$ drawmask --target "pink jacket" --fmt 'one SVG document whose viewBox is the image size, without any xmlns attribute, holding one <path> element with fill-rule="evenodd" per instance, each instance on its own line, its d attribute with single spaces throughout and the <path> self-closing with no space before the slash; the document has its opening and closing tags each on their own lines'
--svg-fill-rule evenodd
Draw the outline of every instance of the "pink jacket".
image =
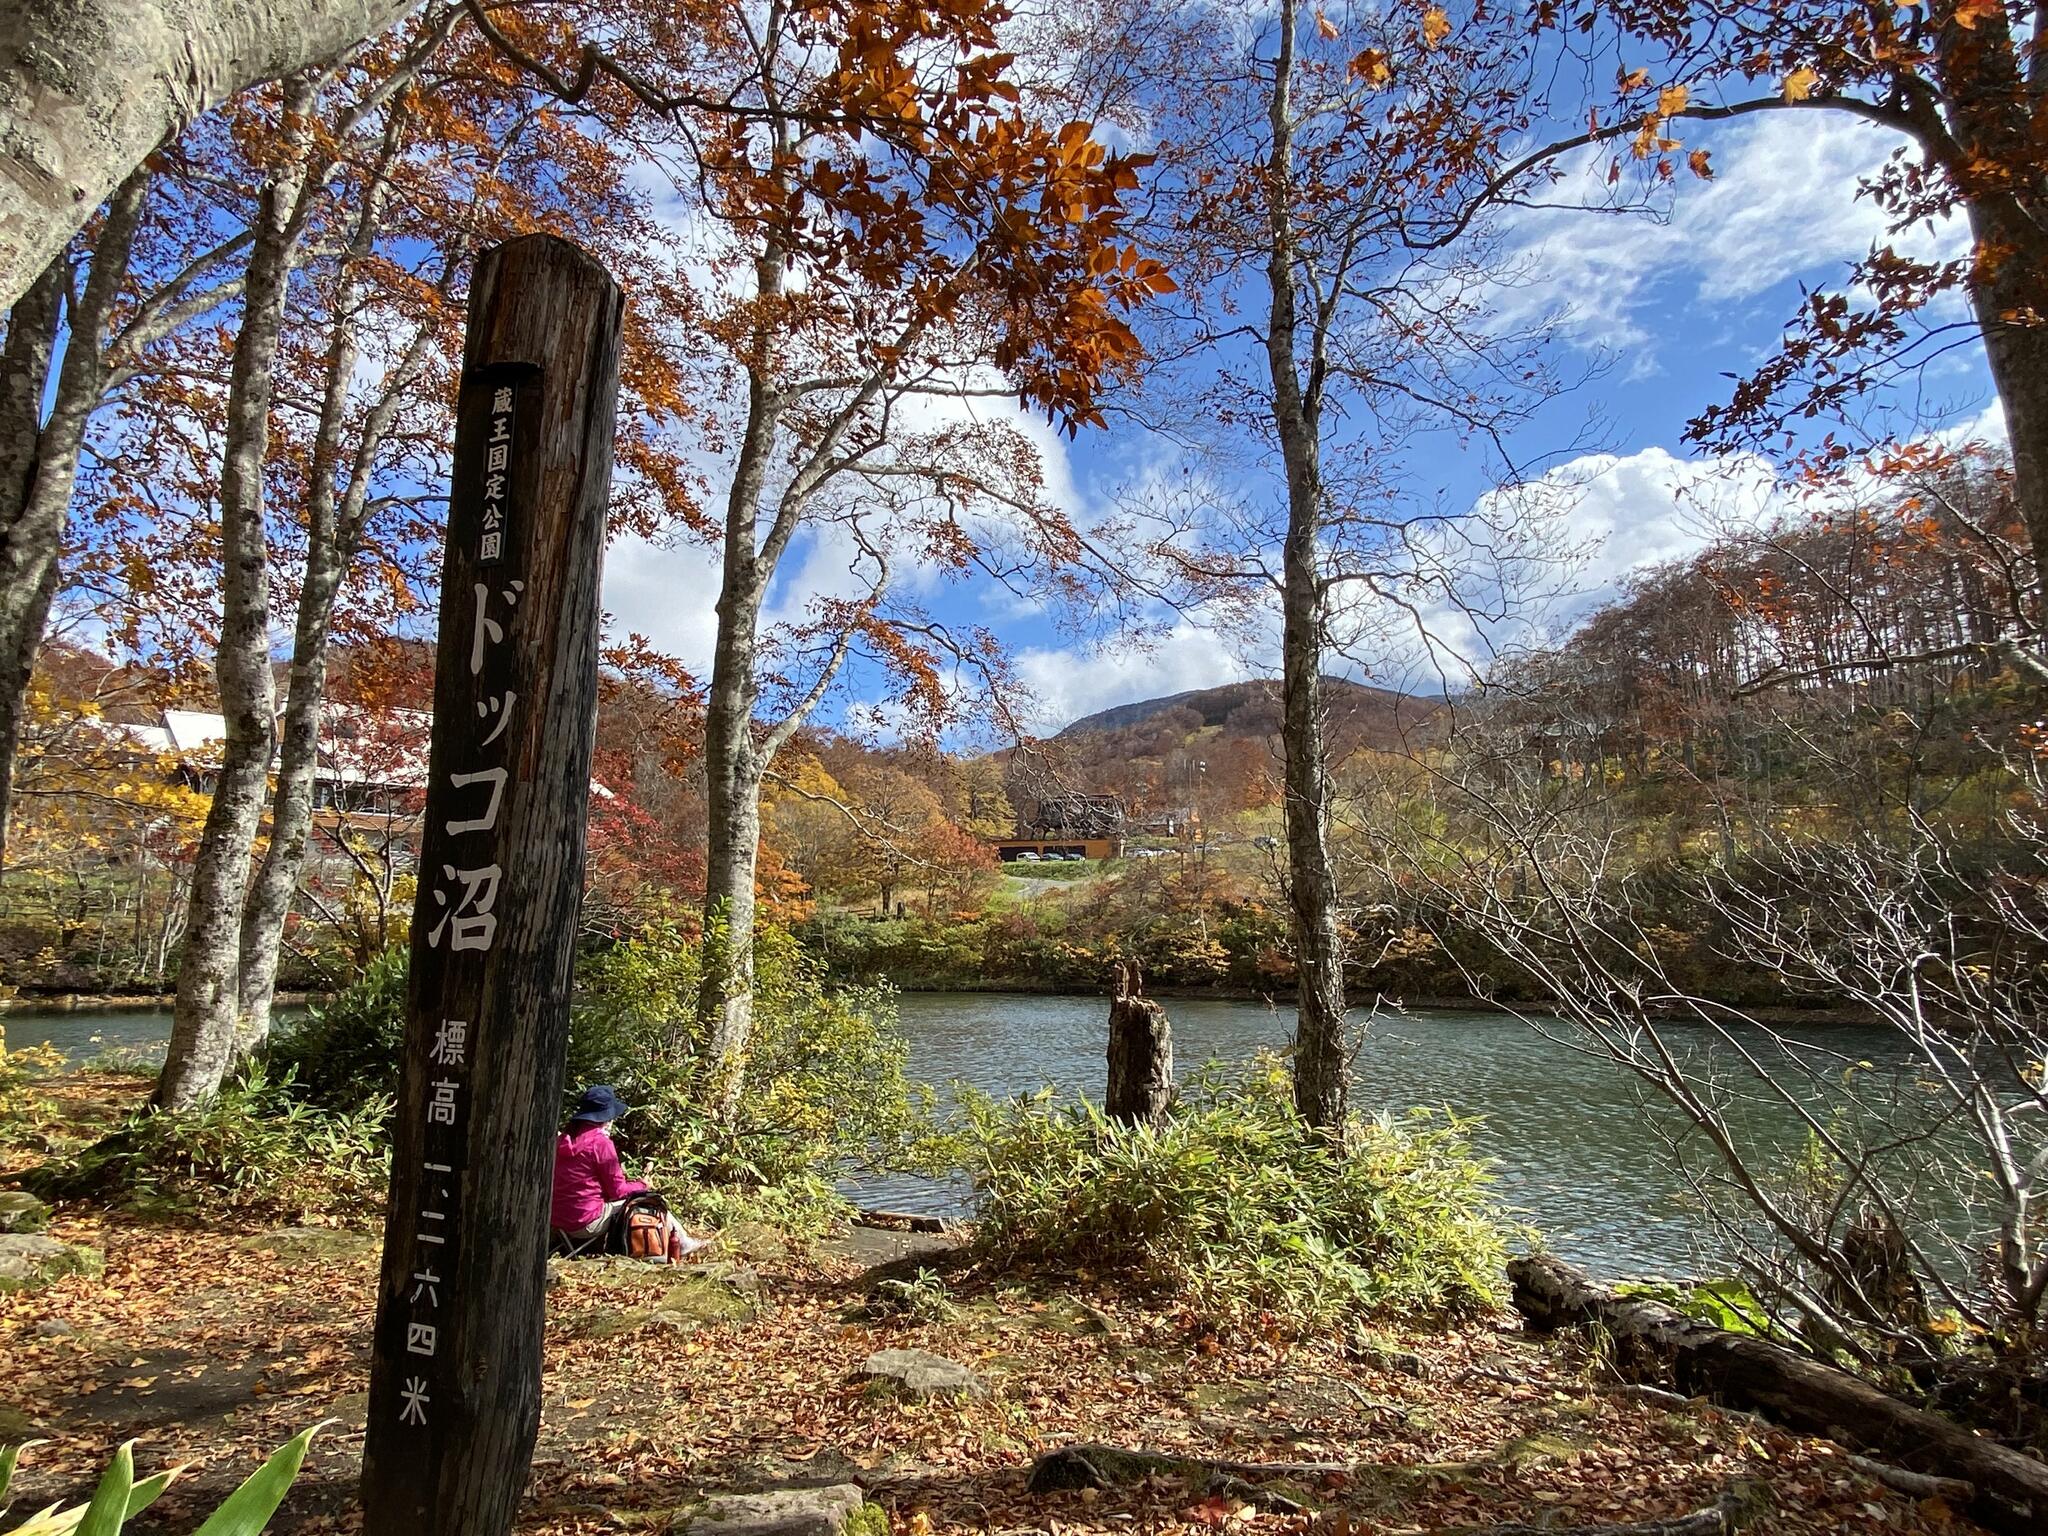
<svg viewBox="0 0 2048 1536">
<path fill-rule="evenodd" d="M 577 1231 L 590 1225 L 602 1214 L 605 1204 L 648 1190 L 647 1184 L 625 1178 L 614 1144 L 601 1125 L 573 1122 L 570 1130 L 558 1136 L 553 1178 L 551 1225 L 557 1231 Z"/>
</svg>

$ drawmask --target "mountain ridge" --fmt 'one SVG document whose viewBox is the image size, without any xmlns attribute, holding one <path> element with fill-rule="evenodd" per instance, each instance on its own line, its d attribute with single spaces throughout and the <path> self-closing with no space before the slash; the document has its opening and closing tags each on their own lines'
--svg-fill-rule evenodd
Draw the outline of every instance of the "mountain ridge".
<svg viewBox="0 0 2048 1536">
<path fill-rule="evenodd" d="M 1116 705 L 1085 715 L 1065 725 L 1049 739 L 1063 741 L 1126 730 L 1177 709 L 1200 715 L 1204 727 L 1225 727 L 1227 734 L 1265 735 L 1271 731 L 1271 716 L 1278 711 L 1280 700 L 1278 678 L 1255 678 L 1199 689 L 1194 689 Z M 1382 716 L 1383 724 L 1397 728 L 1420 723 L 1441 708 L 1441 699 L 1386 689 L 1335 676 L 1324 676 L 1325 699 L 1335 714 Z"/>
</svg>

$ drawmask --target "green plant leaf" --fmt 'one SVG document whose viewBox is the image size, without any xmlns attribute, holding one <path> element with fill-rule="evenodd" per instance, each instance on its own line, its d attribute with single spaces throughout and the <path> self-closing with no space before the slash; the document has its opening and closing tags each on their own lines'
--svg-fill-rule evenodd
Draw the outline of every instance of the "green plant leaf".
<svg viewBox="0 0 2048 1536">
<path fill-rule="evenodd" d="M 297 1476 L 313 1437 L 333 1419 L 315 1424 L 276 1451 L 203 1524 L 194 1536 L 254 1536 L 263 1531 Z"/>
<path fill-rule="evenodd" d="M 117 1536 L 127 1517 L 130 1493 L 134 1490 L 133 1441 L 120 1445 L 77 1527 L 78 1536 Z"/>
<path fill-rule="evenodd" d="M 86 1506 L 74 1506 L 66 1510 L 53 1503 L 7 1536 L 75 1536 L 87 1511 Z M 122 1520 L 130 1520 L 155 1501 L 182 1468 L 161 1473 L 132 1486 Z"/>
<path fill-rule="evenodd" d="M 125 1519 L 131 1520 L 155 1501 L 182 1470 L 182 1465 L 157 1474 L 133 1486 L 128 1499 L 125 1515 Z"/>
<path fill-rule="evenodd" d="M 0 1511 L 4 1511 L 13 1472 L 20 1456 L 29 1449 L 45 1442 L 38 1440 L 29 1440 L 16 1445 L 0 1447 Z"/>
</svg>

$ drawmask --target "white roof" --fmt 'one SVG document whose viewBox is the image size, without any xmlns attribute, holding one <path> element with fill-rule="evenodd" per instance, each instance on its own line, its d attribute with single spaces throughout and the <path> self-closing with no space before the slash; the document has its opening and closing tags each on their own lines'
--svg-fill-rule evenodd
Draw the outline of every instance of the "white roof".
<svg viewBox="0 0 2048 1536">
<path fill-rule="evenodd" d="M 172 750 L 183 752 L 193 752 L 225 739 L 227 733 L 224 718 L 220 713 L 167 709 L 163 713 L 164 725 Z"/>
<path fill-rule="evenodd" d="M 164 727 L 102 721 L 104 730 L 120 735 L 151 753 L 169 753 L 175 750 L 175 744 L 170 731 Z"/>
</svg>

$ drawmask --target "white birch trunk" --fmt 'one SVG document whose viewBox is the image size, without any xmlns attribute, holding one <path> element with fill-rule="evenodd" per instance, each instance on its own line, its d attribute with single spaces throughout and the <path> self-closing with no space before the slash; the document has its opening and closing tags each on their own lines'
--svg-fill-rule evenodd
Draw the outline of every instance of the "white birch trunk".
<svg viewBox="0 0 2048 1536">
<path fill-rule="evenodd" d="M 209 108 L 245 88 L 332 61 L 410 11 L 419 0 L 0 0 L 0 306 L 11 306 L 109 196 L 156 148 Z"/>
<path fill-rule="evenodd" d="M 1283 747 L 1289 907 L 1298 981 L 1298 1017 L 1293 1066 L 1296 1109 L 1305 1121 L 1341 1139 L 1348 1094 L 1342 935 L 1338 919 L 1338 889 L 1329 849 L 1330 793 L 1321 684 L 1325 644 L 1325 600 L 1320 548 L 1323 489 L 1320 469 L 1318 359 L 1311 367 L 1311 387 L 1303 389 L 1297 356 L 1300 329 L 1291 189 L 1294 172 L 1290 91 L 1297 9 L 1294 0 L 1283 0 L 1270 115 L 1272 139 L 1268 180 L 1268 358 L 1274 414 L 1285 470 L 1289 522 L 1283 549 Z"/>
<path fill-rule="evenodd" d="M 5 866 L 5 830 L 11 811 L 12 776 L 24 702 L 58 579 L 58 559 L 89 420 L 105 396 L 107 372 L 104 330 L 113 305 L 125 282 L 130 253 L 145 199 L 148 175 L 138 170 L 116 191 L 92 254 L 90 274 L 69 322 L 48 420 L 40 419 L 54 347 L 59 300 L 71 277 L 62 248 L 12 312 L 0 390 L 0 868 Z"/>
<path fill-rule="evenodd" d="M 374 461 L 427 352 L 428 332 L 424 327 L 383 382 L 380 395 L 366 417 L 349 463 L 345 488 L 338 483 L 350 390 L 360 356 L 359 326 L 366 299 L 358 266 L 373 248 L 386 202 L 386 183 L 379 177 L 358 218 L 347 270 L 339 282 L 309 483 L 307 556 L 299 596 L 272 806 L 270 839 L 243 908 L 239 952 L 237 1053 L 256 1051 L 268 1036 L 285 928 L 297 890 L 310 834 L 327 671 L 327 646 L 337 597 L 361 542 Z M 386 134 L 386 161 L 396 145 L 396 128 Z"/>
<path fill-rule="evenodd" d="M 778 420 L 773 400 L 757 376 L 751 385 L 748 421 L 727 505 L 722 582 L 716 610 L 718 623 L 705 721 L 705 769 L 708 816 L 704 916 L 705 942 L 699 1013 L 709 1030 L 708 1052 L 714 1076 L 710 1098 L 728 1112 L 735 1106 L 743 1079 L 752 1018 L 753 949 L 762 773 L 766 766 L 757 752 L 752 723 L 759 693 L 756 671 L 760 606 L 773 567 L 762 568 L 756 541 L 760 497 Z"/>
<path fill-rule="evenodd" d="M 252 849 L 264 807 L 276 728 L 268 643 L 269 591 L 263 485 L 275 362 L 283 324 L 299 205 L 307 174 L 302 136 L 298 150 L 264 190 L 244 287 L 242 325 L 237 337 L 230 381 L 220 499 L 223 558 L 222 621 L 216 671 L 226 729 L 220 773 L 195 858 L 171 1039 L 154 1101 L 165 1109 L 186 1109 L 213 1096 L 233 1062 L 236 1048 L 241 917 Z"/>
</svg>

